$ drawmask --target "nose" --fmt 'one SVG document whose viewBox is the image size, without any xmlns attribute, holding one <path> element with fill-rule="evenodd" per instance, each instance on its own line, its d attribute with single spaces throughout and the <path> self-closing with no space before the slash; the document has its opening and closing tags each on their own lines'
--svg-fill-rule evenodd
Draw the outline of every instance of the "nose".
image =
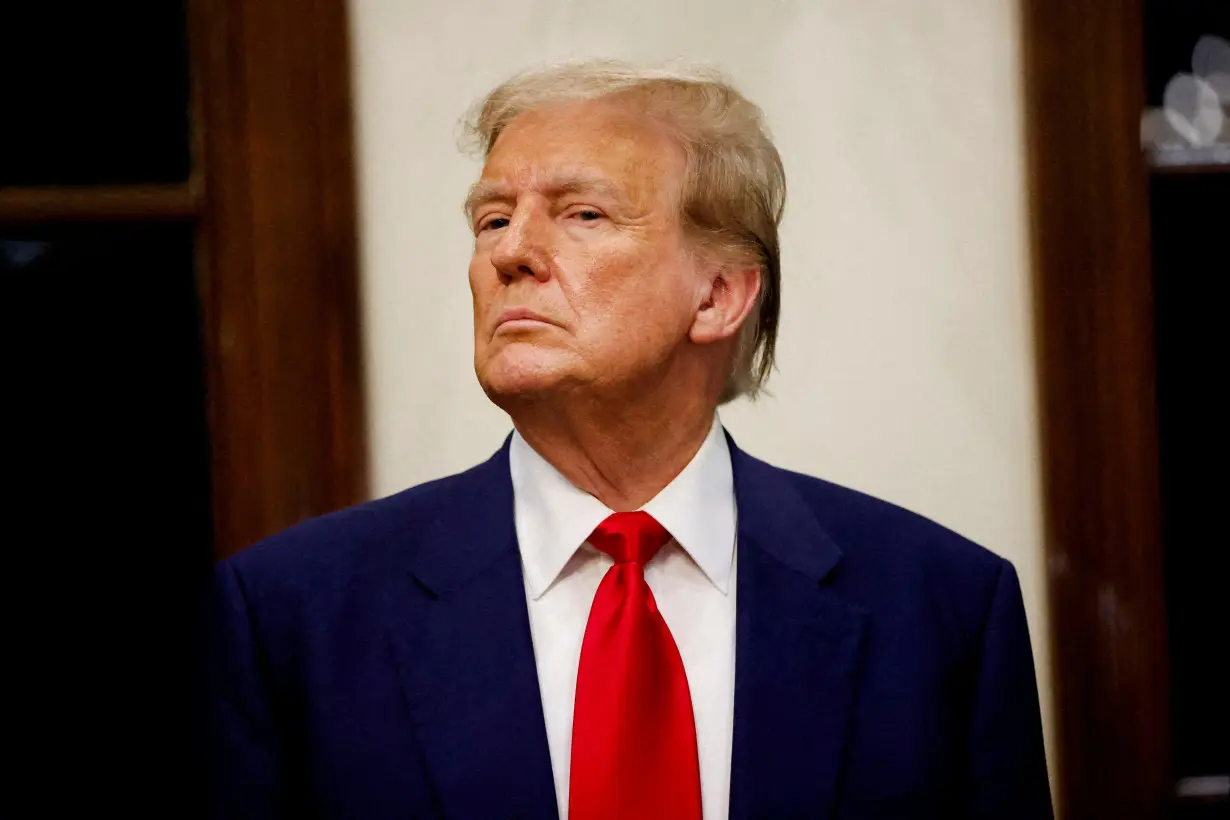
<svg viewBox="0 0 1230 820">
<path fill-rule="evenodd" d="M 519 208 L 511 217 L 508 224 L 501 232 L 498 240 L 492 249 L 490 259 L 502 281 L 506 284 L 517 278 L 529 276 L 541 281 L 546 281 L 550 277 L 549 228 L 547 216 L 524 208 Z"/>
</svg>

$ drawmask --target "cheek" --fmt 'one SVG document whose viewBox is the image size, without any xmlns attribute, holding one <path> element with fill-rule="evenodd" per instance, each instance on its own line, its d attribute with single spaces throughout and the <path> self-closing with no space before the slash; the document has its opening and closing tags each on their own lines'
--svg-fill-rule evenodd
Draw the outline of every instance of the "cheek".
<svg viewBox="0 0 1230 820">
<path fill-rule="evenodd" d="M 485 256 L 476 255 L 472 259 L 468 271 L 468 279 L 476 317 L 479 315 L 480 308 L 487 304 L 491 301 L 495 288 L 498 284 L 498 280 L 490 263 Z"/>
<path fill-rule="evenodd" d="M 687 269 L 676 259 L 645 253 L 630 259 L 628 255 L 594 259 L 585 282 L 578 282 L 572 296 L 590 329 L 605 336 L 604 341 L 613 341 L 639 348 L 649 345 L 657 346 L 684 336 L 691 324 L 693 293 Z"/>
</svg>

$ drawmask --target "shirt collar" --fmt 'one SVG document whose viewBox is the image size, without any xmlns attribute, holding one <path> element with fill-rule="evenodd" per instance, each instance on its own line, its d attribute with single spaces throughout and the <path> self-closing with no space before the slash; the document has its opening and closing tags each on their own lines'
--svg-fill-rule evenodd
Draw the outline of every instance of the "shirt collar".
<svg viewBox="0 0 1230 820">
<path fill-rule="evenodd" d="M 613 511 L 596 498 L 573 485 L 514 431 L 510 448 L 510 470 L 513 487 L 516 527 L 528 590 L 535 601 L 547 592 L 591 532 Z M 735 541 L 736 513 L 730 452 L 720 421 L 715 417 L 711 430 L 695 456 L 679 475 L 642 508 L 662 524 L 720 592 L 728 594 Z"/>
</svg>

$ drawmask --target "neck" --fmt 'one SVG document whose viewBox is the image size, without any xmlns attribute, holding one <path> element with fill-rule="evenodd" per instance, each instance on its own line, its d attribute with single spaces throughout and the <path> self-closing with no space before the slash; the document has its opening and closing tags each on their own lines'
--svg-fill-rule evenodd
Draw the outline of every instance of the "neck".
<svg viewBox="0 0 1230 820">
<path fill-rule="evenodd" d="M 700 449 L 713 424 L 717 401 L 683 396 L 671 401 L 656 396 L 642 402 L 572 400 L 561 405 L 545 400 L 511 411 L 516 429 L 528 443 L 574 485 L 599 499 L 609 508 L 617 512 L 638 510 L 671 482 L 683 470 Z"/>
</svg>

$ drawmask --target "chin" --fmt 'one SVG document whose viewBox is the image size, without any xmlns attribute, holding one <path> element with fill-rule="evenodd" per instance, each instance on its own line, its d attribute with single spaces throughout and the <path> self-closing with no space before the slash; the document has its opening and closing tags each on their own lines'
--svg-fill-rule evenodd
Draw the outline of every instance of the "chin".
<svg viewBox="0 0 1230 820">
<path fill-rule="evenodd" d="M 484 391 L 493 402 L 501 406 L 506 402 L 548 394 L 570 380 L 571 371 L 557 351 L 544 351 L 528 345 L 511 345 L 503 348 L 493 355 L 476 362 L 476 374 Z"/>
</svg>

